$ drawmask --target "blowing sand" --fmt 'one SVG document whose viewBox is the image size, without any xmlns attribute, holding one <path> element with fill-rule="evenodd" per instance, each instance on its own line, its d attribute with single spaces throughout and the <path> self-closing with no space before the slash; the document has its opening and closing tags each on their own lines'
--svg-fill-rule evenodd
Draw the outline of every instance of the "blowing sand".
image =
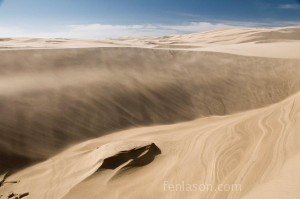
<svg viewBox="0 0 300 199">
<path fill-rule="evenodd" d="M 221 198 L 300 198 L 299 184 L 300 152 L 300 58 L 300 27 L 267 29 L 228 29 L 204 33 L 153 38 L 129 38 L 102 41 L 65 39 L 0 39 L 0 49 L 0 158 L 0 198 L 14 197 L 39 199 L 80 198 Z"/>
</svg>

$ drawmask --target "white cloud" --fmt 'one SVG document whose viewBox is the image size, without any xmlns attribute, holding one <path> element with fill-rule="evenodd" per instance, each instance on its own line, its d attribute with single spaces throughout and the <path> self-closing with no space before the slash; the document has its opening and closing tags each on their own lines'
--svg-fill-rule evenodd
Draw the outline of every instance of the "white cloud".
<svg viewBox="0 0 300 199">
<path fill-rule="evenodd" d="M 300 10 L 300 4 L 284 4 L 279 6 L 280 9 L 295 10 Z"/>
<path fill-rule="evenodd" d="M 241 22 L 237 22 L 223 21 L 218 23 L 206 22 L 194 22 L 183 24 L 172 24 L 167 25 L 157 24 L 124 25 L 95 24 L 85 24 L 71 25 L 60 27 L 52 28 L 52 31 L 47 31 L 45 32 L 40 29 L 25 28 L 8 26 L 10 27 L 0 26 L 0 37 L 26 37 L 49 38 L 96 38 L 96 39 L 125 37 L 132 36 L 159 36 L 181 34 L 187 33 L 204 32 L 213 30 L 217 29 L 237 27 L 257 27 L 284 26 L 299 25 L 299 22 L 273 22 L 263 23 Z"/>
<path fill-rule="evenodd" d="M 151 24 L 139 25 L 108 25 L 98 24 L 76 25 L 71 25 L 67 27 L 67 30 L 69 37 L 81 37 L 102 38 L 113 37 L 140 36 L 155 36 L 170 35 L 186 33 L 200 32 L 212 30 L 219 28 L 231 27 L 223 24 L 215 24 L 204 22 L 200 22 L 198 23 L 192 23 L 177 25 L 155 25 Z"/>
<path fill-rule="evenodd" d="M 0 26 L 0 37 L 21 37 L 26 34 L 21 28 L 13 26 Z"/>
<path fill-rule="evenodd" d="M 173 31 L 190 33 L 197 32 L 201 32 L 208 31 L 216 29 L 227 28 L 232 27 L 234 26 L 222 24 L 215 24 L 207 22 L 194 22 L 192 23 L 180 25 L 166 25 L 160 26 L 161 28 L 169 30 L 173 30 Z"/>
<path fill-rule="evenodd" d="M 187 33 L 200 32 L 212 30 L 220 28 L 233 27 L 228 25 L 222 24 L 216 24 L 205 22 L 193 22 L 195 23 L 190 23 L 175 25 L 144 24 L 142 25 L 118 25 L 96 24 L 90 24 L 70 25 L 60 28 L 60 31 L 50 31 L 46 32 L 38 31 L 31 31 L 33 30 L 17 27 L 0 27 L 0 37 L 40 37 L 42 38 L 47 37 L 56 38 L 60 37 L 77 38 L 112 38 L 132 36 L 158 36 L 180 34 Z"/>
</svg>

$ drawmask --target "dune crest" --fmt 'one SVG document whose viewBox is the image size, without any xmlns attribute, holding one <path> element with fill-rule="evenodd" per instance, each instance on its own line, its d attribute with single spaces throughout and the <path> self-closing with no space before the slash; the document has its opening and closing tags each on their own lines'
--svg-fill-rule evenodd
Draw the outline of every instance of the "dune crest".
<svg viewBox="0 0 300 199">
<path fill-rule="evenodd" d="M 140 166 L 143 166 L 150 163 L 154 160 L 155 156 L 160 154 L 160 151 L 155 144 L 144 141 L 113 141 L 94 148 L 86 148 L 85 144 L 74 148 L 62 156 L 57 156 L 45 162 L 32 167 L 26 172 L 4 178 L 11 179 L 22 179 L 16 186 L 25 186 L 30 195 L 30 197 L 37 198 L 62 198 L 75 186 L 96 172 L 102 172 L 107 169 L 114 170 L 118 167 L 118 170 L 127 169 Z M 5 185 L 4 183 L 1 194 L 8 195 L 13 185 Z M 14 192 L 22 192 L 23 188 L 13 188 Z M 40 191 L 32 191 L 32 186 L 33 188 Z M 49 187 L 49 189 L 45 191 L 44 187 Z M 119 163 L 119 166 L 114 164 Z M 64 164 L 63 168 L 60 167 Z M 41 177 L 43 179 L 37 179 Z"/>
</svg>

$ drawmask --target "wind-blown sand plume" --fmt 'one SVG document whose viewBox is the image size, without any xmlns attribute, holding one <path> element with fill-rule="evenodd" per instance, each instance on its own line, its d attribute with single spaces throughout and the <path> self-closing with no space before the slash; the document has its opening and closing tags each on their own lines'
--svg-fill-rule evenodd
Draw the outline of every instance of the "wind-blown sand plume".
<svg viewBox="0 0 300 199">
<path fill-rule="evenodd" d="M 247 57 L 216 53 L 173 51 L 142 49 L 106 48 L 104 49 L 74 49 L 3 51 L 0 55 L 1 61 L 0 78 L 0 98 L 1 106 L 0 125 L 1 136 L 0 154 L 4 157 L 10 157 L 1 160 L 0 170 L 21 167 L 30 163 L 46 159 L 73 143 L 101 136 L 110 132 L 136 126 L 159 124 L 174 123 L 211 115 L 223 115 L 254 108 L 262 107 L 279 101 L 299 90 L 300 86 L 300 79 L 299 60 L 292 60 L 265 58 Z"/>
<path fill-rule="evenodd" d="M 99 41 L 64 40 L 20 39 L 18 46 L 13 38 L 0 41 L 0 45 L 15 45 L 12 50 L 0 50 L 0 175 L 10 170 L 9 175 L 1 175 L 0 196 L 7 197 L 10 191 L 13 196 L 20 193 L 23 197 L 56 199 L 63 198 L 205 198 L 211 199 L 236 198 L 284 198 L 287 192 L 289 198 L 298 198 L 300 193 L 295 186 L 300 183 L 296 175 L 290 177 L 289 172 L 296 172 L 299 165 L 300 140 L 297 131 L 300 126 L 300 54 L 291 50 L 299 48 L 299 27 L 271 29 L 234 29 L 187 35 L 155 38 L 131 38 L 105 41 L 109 46 L 94 48 L 103 44 Z M 217 188 L 221 184 L 237 186 L 242 190 L 221 191 L 211 191 L 210 187 Z M 188 191 L 187 184 L 204 185 L 208 190 Z M 45 43 L 44 49 L 24 49 L 25 42 L 33 45 L 29 48 L 36 48 Z M 264 52 L 276 48 L 287 53 Z M 179 191 L 172 191 L 172 185 L 179 187 Z"/>
</svg>

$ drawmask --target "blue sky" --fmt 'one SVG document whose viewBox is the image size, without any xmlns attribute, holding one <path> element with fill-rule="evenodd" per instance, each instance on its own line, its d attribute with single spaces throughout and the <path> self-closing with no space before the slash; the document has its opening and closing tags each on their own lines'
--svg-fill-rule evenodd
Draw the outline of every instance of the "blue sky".
<svg viewBox="0 0 300 199">
<path fill-rule="evenodd" d="M 219 28 L 235 26 L 275 26 L 298 25 L 300 21 L 300 0 L 0 0 L 0 37 L 19 37 L 23 36 L 28 37 L 76 37 L 97 38 L 127 36 L 154 35 L 161 35 L 187 33 L 205 31 Z"/>
</svg>

